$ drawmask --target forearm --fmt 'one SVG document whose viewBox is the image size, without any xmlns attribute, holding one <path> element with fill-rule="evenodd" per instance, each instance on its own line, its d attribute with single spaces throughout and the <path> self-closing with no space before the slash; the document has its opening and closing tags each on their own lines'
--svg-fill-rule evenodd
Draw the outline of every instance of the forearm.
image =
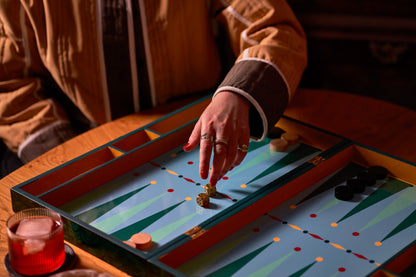
<svg viewBox="0 0 416 277">
<path fill-rule="evenodd" d="M 250 114 L 250 121 L 251 137 L 255 139 L 262 139 L 275 124 L 283 112 L 294 93 L 298 85 L 307 61 L 306 38 L 301 26 L 285 1 L 269 1 L 256 7 L 255 3 L 241 0 L 237 1 L 220 1 L 229 5 L 219 13 L 218 18 L 228 32 L 232 47 L 237 59 L 234 65 L 218 89 L 217 93 L 225 90 L 232 91 L 241 95 L 251 102 L 252 106 Z"/>
</svg>

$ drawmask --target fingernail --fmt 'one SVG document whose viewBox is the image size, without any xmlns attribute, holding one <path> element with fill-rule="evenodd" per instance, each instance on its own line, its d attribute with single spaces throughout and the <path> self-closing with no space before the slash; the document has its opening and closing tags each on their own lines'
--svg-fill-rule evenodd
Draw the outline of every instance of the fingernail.
<svg viewBox="0 0 416 277">
<path fill-rule="evenodd" d="M 188 144 L 184 145 L 182 149 L 185 151 L 187 151 L 188 147 L 189 147 L 190 143 L 186 143 Z"/>
<path fill-rule="evenodd" d="M 200 177 L 203 179 L 207 179 L 208 178 L 208 174 L 204 171 L 201 171 L 200 173 Z"/>
</svg>

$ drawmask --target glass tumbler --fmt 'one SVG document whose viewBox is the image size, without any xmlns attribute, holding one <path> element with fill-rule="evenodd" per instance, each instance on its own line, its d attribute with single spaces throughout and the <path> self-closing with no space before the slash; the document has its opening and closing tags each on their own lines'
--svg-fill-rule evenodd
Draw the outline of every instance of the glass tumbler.
<svg viewBox="0 0 416 277">
<path fill-rule="evenodd" d="M 7 230 L 9 254 L 9 259 L 10 265 L 15 271 L 24 275 L 41 275 L 50 273 L 60 268 L 65 260 L 65 252 L 63 226 L 61 216 L 57 213 L 49 209 L 43 208 L 31 208 L 17 212 L 8 219 L 7 224 Z"/>
</svg>

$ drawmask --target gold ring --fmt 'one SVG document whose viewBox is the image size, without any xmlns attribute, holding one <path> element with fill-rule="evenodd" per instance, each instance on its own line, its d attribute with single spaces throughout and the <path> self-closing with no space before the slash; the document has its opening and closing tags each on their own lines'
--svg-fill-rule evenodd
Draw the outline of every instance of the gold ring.
<svg viewBox="0 0 416 277">
<path fill-rule="evenodd" d="M 215 143 L 215 145 L 220 144 L 227 146 L 228 146 L 228 141 L 224 139 L 215 139 L 214 145 Z"/>
<path fill-rule="evenodd" d="M 213 140 L 213 137 L 208 134 L 210 133 L 205 133 L 203 134 L 202 134 L 200 139 L 202 140 L 203 139 L 207 139 L 211 141 Z"/>
<path fill-rule="evenodd" d="M 242 146 L 238 146 L 237 149 L 244 153 L 248 151 L 248 146 L 244 144 Z"/>
</svg>

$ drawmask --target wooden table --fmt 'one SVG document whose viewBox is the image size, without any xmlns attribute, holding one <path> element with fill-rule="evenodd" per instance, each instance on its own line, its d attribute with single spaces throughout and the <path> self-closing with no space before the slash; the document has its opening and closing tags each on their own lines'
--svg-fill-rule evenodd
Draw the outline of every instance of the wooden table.
<svg viewBox="0 0 416 277">
<path fill-rule="evenodd" d="M 416 112 L 396 105 L 365 97 L 341 92 L 299 89 L 291 104 L 286 110 L 285 115 L 311 125 L 331 132 L 399 158 L 416 163 Z M 10 188 L 81 155 L 142 126 L 196 99 L 189 99 L 162 106 L 149 111 L 130 115 L 103 125 L 85 133 L 55 148 L 0 180 L 0 222 L 1 226 L 0 233 L 0 255 L 3 260 L 8 251 L 5 222 L 12 213 L 10 194 Z M 107 272 L 116 276 L 126 276 L 128 275 L 99 259 L 72 245 L 78 257 L 77 268 L 93 268 L 100 272 Z M 0 276 L 8 275 L 3 265 L 0 269 Z"/>
</svg>

